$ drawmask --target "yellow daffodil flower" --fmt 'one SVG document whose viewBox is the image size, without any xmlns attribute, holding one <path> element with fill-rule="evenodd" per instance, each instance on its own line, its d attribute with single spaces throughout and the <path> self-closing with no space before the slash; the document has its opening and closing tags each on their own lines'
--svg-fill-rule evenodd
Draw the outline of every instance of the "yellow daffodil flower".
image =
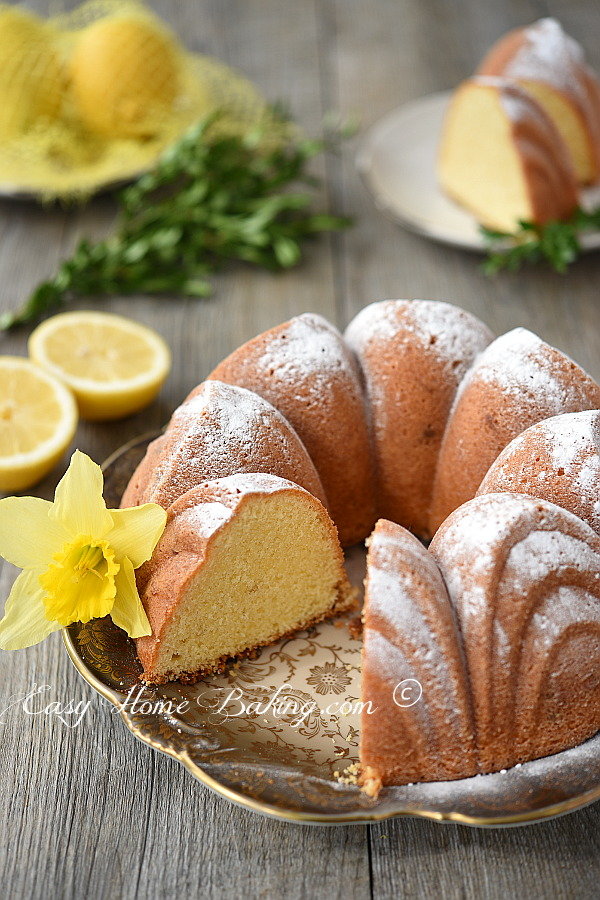
<svg viewBox="0 0 600 900">
<path fill-rule="evenodd" d="M 166 512 L 155 503 L 128 509 L 108 510 L 102 495 L 103 477 L 100 467 L 79 450 L 73 454 L 68 470 L 56 488 L 54 503 L 34 497 L 10 497 L 0 500 L 0 555 L 23 570 L 14 583 L 6 604 L 4 617 L 0 623 L 0 646 L 4 649 L 20 649 L 37 643 L 53 632 L 76 621 L 86 622 L 93 618 L 110 615 L 115 624 L 134 637 L 150 634 L 151 629 L 137 590 L 134 571 L 150 557 L 166 525 Z"/>
</svg>

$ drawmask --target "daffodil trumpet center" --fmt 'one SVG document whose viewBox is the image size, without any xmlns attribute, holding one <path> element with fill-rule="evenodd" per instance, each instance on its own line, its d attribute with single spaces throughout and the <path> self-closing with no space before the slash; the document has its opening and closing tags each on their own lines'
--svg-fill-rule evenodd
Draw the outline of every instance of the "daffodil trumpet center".
<svg viewBox="0 0 600 900">
<path fill-rule="evenodd" d="M 76 621 L 86 622 L 107 615 L 113 607 L 116 595 L 115 577 L 120 567 L 115 559 L 113 550 L 107 541 L 93 539 L 88 536 L 80 536 L 75 540 L 64 545 L 61 551 L 53 556 L 53 561 L 39 579 L 45 593 L 44 602 L 47 618 L 64 626 Z"/>
</svg>

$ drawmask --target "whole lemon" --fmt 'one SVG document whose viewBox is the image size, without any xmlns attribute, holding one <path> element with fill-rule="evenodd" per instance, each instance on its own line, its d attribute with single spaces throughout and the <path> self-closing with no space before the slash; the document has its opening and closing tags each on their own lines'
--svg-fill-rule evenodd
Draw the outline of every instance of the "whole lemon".
<svg viewBox="0 0 600 900">
<path fill-rule="evenodd" d="M 109 136 L 148 137 L 156 132 L 164 112 L 172 106 L 178 91 L 178 58 L 175 43 L 169 35 L 147 17 L 123 14 L 100 19 L 82 30 L 71 58 L 70 69 L 73 94 L 79 116 L 85 125 L 92 131 Z"/>
<path fill-rule="evenodd" d="M 64 75 L 60 56 L 53 42 L 53 31 L 35 15 L 19 8 L 7 7 L 3 3 L 0 7 L 0 137 L 5 138 L 16 137 L 23 133 L 40 118 L 55 118 L 59 113 L 64 86 Z"/>
</svg>

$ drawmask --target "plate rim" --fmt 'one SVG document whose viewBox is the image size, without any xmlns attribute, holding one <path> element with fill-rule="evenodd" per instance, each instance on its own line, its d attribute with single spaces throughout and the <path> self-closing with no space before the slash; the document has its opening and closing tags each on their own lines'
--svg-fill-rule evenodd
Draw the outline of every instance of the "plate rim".
<svg viewBox="0 0 600 900">
<path fill-rule="evenodd" d="M 444 245 L 458 248 L 476 254 L 482 254 L 487 252 L 483 242 L 467 242 L 459 237 L 454 237 L 445 232 L 441 232 L 419 223 L 416 219 L 404 214 L 388 201 L 375 186 L 371 178 L 370 169 L 372 165 L 374 140 L 400 112 L 409 112 L 428 102 L 449 100 L 452 94 L 452 89 L 430 93 L 408 101 L 390 110 L 373 123 L 363 136 L 355 155 L 355 167 L 367 192 L 378 210 L 394 223 L 399 224 L 411 232 Z"/>
<path fill-rule="evenodd" d="M 188 754 L 159 744 L 141 730 L 135 727 L 123 714 L 118 696 L 91 672 L 80 657 L 69 630 L 65 627 L 62 631 L 63 642 L 71 662 L 81 677 L 101 696 L 119 710 L 120 717 L 129 732 L 143 744 L 176 760 L 198 781 L 218 794 L 238 806 L 278 820 L 297 824 L 330 825 L 372 824 L 395 818 L 406 817 L 418 818 L 440 823 L 464 825 L 483 828 L 524 825 L 538 823 L 582 809 L 600 799 L 600 786 L 574 798 L 540 809 L 509 816 L 487 817 L 478 817 L 450 811 L 440 812 L 426 808 L 400 809 L 360 814 L 356 813 L 306 813 L 299 810 L 284 810 L 272 804 L 250 797 L 224 785 L 206 772 L 191 759 Z"/>
<path fill-rule="evenodd" d="M 469 239 L 427 223 L 420 222 L 418 217 L 405 213 L 386 198 L 376 186 L 371 176 L 375 141 L 400 113 L 410 114 L 414 110 L 419 110 L 427 104 L 448 102 L 454 92 L 453 88 L 428 93 L 400 104 L 382 115 L 369 126 L 361 139 L 354 157 L 355 168 L 369 196 L 378 210 L 389 220 L 413 233 L 445 246 L 454 247 L 473 254 L 485 255 L 490 249 L 481 237 Z M 600 249 L 600 231 L 583 232 L 580 237 L 581 248 L 584 253 Z M 579 200 L 581 205 L 586 207 L 586 192 L 590 188 L 581 190 Z M 477 220 L 465 209 L 455 204 L 464 214 L 471 217 L 477 225 Z"/>
<path fill-rule="evenodd" d="M 273 804 L 251 797 L 223 784 L 206 772 L 184 752 L 177 751 L 174 747 L 158 743 L 141 729 L 136 727 L 124 713 L 118 693 L 102 682 L 87 665 L 79 653 L 69 628 L 62 628 L 63 643 L 72 665 L 87 684 L 119 711 L 119 715 L 127 730 L 143 744 L 176 760 L 198 781 L 216 793 L 238 806 L 277 820 L 298 824 L 328 826 L 358 824 L 373 824 L 391 819 L 405 817 L 417 818 L 444 824 L 459 824 L 472 827 L 486 828 L 518 826 L 543 822 L 584 808 L 600 799 L 600 784 L 582 794 L 543 808 L 506 816 L 470 816 L 463 813 L 448 811 L 441 812 L 427 807 L 403 809 L 357 813 L 321 813 L 281 808 Z M 110 454 L 101 465 L 103 471 L 126 451 L 161 434 L 163 430 L 155 429 L 130 440 Z"/>
</svg>

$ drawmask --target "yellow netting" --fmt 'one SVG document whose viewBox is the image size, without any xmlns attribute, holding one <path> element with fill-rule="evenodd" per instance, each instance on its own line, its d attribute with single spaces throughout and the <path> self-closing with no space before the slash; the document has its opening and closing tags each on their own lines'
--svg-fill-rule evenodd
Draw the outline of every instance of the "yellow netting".
<svg viewBox="0 0 600 900">
<path fill-rule="evenodd" d="M 269 115 L 264 99 L 250 82 L 215 58 L 186 52 L 167 27 L 136 0 L 91 0 L 72 12 L 45 21 L 18 7 L 0 3 L 0 187 L 15 188 L 48 199 L 82 198 L 107 185 L 128 179 L 149 167 L 166 148 L 200 118 L 215 109 L 223 110 L 218 128 L 239 133 L 262 124 Z"/>
</svg>

